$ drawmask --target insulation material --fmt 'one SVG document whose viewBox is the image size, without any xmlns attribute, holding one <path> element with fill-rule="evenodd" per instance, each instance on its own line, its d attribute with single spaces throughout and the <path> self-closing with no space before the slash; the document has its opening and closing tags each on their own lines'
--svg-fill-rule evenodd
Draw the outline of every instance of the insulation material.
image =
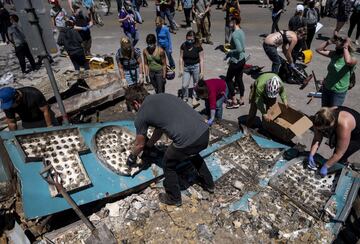
<svg viewBox="0 0 360 244">
<path fill-rule="evenodd" d="M 25 161 L 29 162 L 42 159 L 45 165 L 52 165 L 54 169 L 58 174 L 60 178 L 60 182 L 67 191 L 70 191 L 90 185 L 91 181 L 83 165 L 79 156 L 79 153 L 83 153 L 88 152 L 88 148 L 85 144 L 78 130 L 76 129 L 68 129 L 64 130 L 59 130 L 55 131 L 17 136 L 17 140 L 25 155 Z M 50 191 L 52 196 L 56 196 L 58 193 L 51 186 Z"/>
<path fill-rule="evenodd" d="M 133 175 L 140 171 L 140 167 L 138 166 L 131 167 L 126 164 L 127 159 L 131 152 L 132 147 L 135 140 L 135 135 L 128 130 L 123 127 L 115 126 L 109 126 L 103 128 L 96 133 L 95 137 L 95 141 L 96 153 L 99 159 L 104 165 L 112 171 L 120 175 Z"/>
<path fill-rule="evenodd" d="M 275 176 L 270 182 L 270 186 L 285 194 L 298 206 L 309 214 L 318 219 L 322 217 L 324 208 L 332 193 L 334 192 L 337 180 L 334 174 L 330 174 L 324 178 L 322 178 L 315 172 L 304 167 L 303 158 L 296 158 L 290 162 L 285 171 Z"/>
</svg>

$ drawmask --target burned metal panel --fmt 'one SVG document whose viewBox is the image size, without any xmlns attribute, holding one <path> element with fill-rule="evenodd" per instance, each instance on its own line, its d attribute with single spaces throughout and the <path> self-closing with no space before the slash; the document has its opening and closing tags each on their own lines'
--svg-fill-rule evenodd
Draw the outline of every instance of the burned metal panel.
<svg viewBox="0 0 360 244">
<path fill-rule="evenodd" d="M 51 214 L 69 209 L 69 206 L 63 198 L 59 197 L 51 197 L 47 183 L 39 174 L 43 167 L 43 163 L 41 160 L 30 163 L 26 163 L 21 155 L 19 148 L 16 144 L 16 136 L 26 135 L 33 133 L 39 133 L 56 131 L 66 129 L 78 129 L 84 141 L 85 145 L 91 149 L 91 153 L 84 154 L 79 156 L 90 179 L 92 184 L 88 187 L 76 192 L 71 193 L 71 196 L 78 205 L 84 204 L 117 194 L 128 191 L 154 179 L 162 174 L 162 169 L 154 165 L 150 168 L 144 169 L 133 177 L 127 176 L 120 176 L 104 167 L 102 163 L 100 163 L 95 154 L 95 150 L 92 145 L 92 141 L 97 131 L 105 126 L 121 126 L 125 127 L 130 131 L 135 132 L 134 126 L 132 121 L 116 121 L 112 122 L 91 124 L 84 124 L 73 126 L 69 126 L 46 128 L 41 128 L 9 132 L 1 132 L 0 136 L 4 141 L 5 147 L 15 168 L 21 184 L 21 194 L 23 202 L 23 208 L 26 218 L 31 219 Z"/>
<path fill-rule="evenodd" d="M 19 154 L 23 153 L 25 163 L 26 162 L 43 161 L 44 166 L 52 165 L 55 171 L 57 172 L 59 179 L 57 179 L 64 187 L 69 192 L 91 185 L 91 181 L 80 159 L 79 154 L 89 153 L 89 148 L 85 145 L 83 140 L 77 129 L 67 129 L 65 130 L 60 130 L 48 132 L 34 133 L 16 136 L 16 141 L 21 148 Z M 54 186 L 49 186 L 51 196 L 55 197 L 58 193 Z M 54 177 L 54 171 L 50 174 Z"/>
<path fill-rule="evenodd" d="M 243 137 L 235 142 L 232 143 L 220 150 L 215 153 L 223 160 L 229 161 L 237 168 L 243 170 L 241 171 L 256 183 L 263 179 L 271 172 L 272 168 L 281 156 L 281 149 L 264 149 L 260 147 L 252 137 L 249 135 Z"/>
<path fill-rule="evenodd" d="M 315 171 L 312 171 L 303 166 L 304 157 L 300 157 L 292 160 L 286 164 L 284 168 L 279 171 L 279 173 L 270 180 L 270 186 L 286 195 L 300 208 L 315 218 L 320 219 L 324 213 L 324 207 L 334 191 L 337 183 L 338 178 L 334 174 L 330 174 L 324 178 L 319 177 Z"/>
</svg>

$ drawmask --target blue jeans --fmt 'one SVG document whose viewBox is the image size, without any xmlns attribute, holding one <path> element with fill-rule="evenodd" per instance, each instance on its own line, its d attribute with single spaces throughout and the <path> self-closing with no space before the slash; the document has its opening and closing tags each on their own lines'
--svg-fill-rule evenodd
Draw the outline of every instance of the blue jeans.
<svg viewBox="0 0 360 244">
<path fill-rule="evenodd" d="M 164 21 L 166 16 L 169 22 L 170 27 L 172 30 L 176 29 L 176 26 L 174 22 L 173 15 L 170 10 L 169 8 L 164 9 L 166 10 L 160 11 L 160 15 L 162 19 L 163 17 Z"/>
<path fill-rule="evenodd" d="M 323 87 L 322 90 L 322 107 L 327 107 L 342 106 L 345 100 L 346 95 L 347 91 L 339 93 L 326 89 L 328 88 Z"/>
<path fill-rule="evenodd" d="M 169 47 L 162 47 L 164 50 L 166 54 L 169 64 L 169 65 L 171 68 L 175 68 L 175 64 L 174 60 L 172 56 L 172 52 L 170 51 Z"/>
<path fill-rule="evenodd" d="M 197 64 L 186 66 L 185 65 L 184 70 L 182 82 L 182 92 L 184 100 L 189 98 L 189 88 L 193 88 L 195 84 L 199 81 L 200 68 L 200 64 L 198 62 Z M 193 82 L 191 85 L 190 81 L 192 77 L 193 78 Z"/>
<path fill-rule="evenodd" d="M 129 39 L 131 42 L 133 47 L 135 47 L 135 46 L 139 40 L 139 33 L 137 29 L 134 33 L 129 32 L 125 32 L 125 34 Z"/>
<path fill-rule="evenodd" d="M 137 70 L 124 70 L 125 78 L 128 84 L 128 86 L 130 86 L 138 83 L 139 77 L 139 68 L 135 69 Z"/>
<path fill-rule="evenodd" d="M 279 56 L 277 51 L 277 47 L 275 46 L 264 43 L 263 44 L 263 48 L 266 54 L 272 62 L 272 72 L 278 74 L 281 64 L 281 60 Z"/>
</svg>

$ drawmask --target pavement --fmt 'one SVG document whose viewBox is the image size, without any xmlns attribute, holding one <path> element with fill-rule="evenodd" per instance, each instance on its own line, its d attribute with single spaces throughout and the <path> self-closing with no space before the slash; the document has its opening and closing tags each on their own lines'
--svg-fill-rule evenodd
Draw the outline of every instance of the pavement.
<svg viewBox="0 0 360 244">
<path fill-rule="evenodd" d="M 263 39 L 260 35 L 269 33 L 271 28 L 271 10 L 266 8 L 260 8 L 257 3 L 247 3 L 241 2 L 241 15 L 242 21 L 241 26 L 245 33 L 246 37 L 246 53 L 252 55 L 248 63 L 261 66 L 265 66 L 264 71 L 270 70 L 271 63 L 263 51 L 262 44 Z M 224 55 L 221 51 L 215 49 L 215 47 L 224 43 L 224 12 L 216 9 L 216 4 L 211 9 L 211 29 L 213 45 L 203 45 L 205 56 L 205 78 L 211 78 L 218 77 L 226 74 L 227 64 L 223 61 Z M 116 2 L 112 1 L 111 15 L 103 17 L 105 25 L 101 27 L 96 26 L 91 29 L 93 38 L 92 51 L 93 54 L 115 54 L 120 45 L 119 41 L 124 35 L 121 27 L 117 20 L 116 7 Z M 286 84 L 286 91 L 288 95 L 289 105 L 309 115 L 313 115 L 320 107 L 320 99 L 315 99 L 308 105 L 307 93 L 316 90 L 313 81 L 303 90 L 299 90 L 299 86 Z M 141 49 L 145 48 L 145 39 L 147 34 L 151 33 L 155 33 L 155 10 L 154 1 L 149 1 L 149 7 L 145 8 L 140 8 L 144 23 L 138 26 L 140 33 L 140 40 L 136 47 Z M 224 109 L 224 118 L 233 121 L 237 121 L 238 117 L 247 115 L 249 108 L 248 100 L 249 88 L 253 81 L 250 77 L 244 74 L 243 78 L 245 86 L 245 91 L 246 103 L 243 107 L 233 110 Z M 329 59 L 314 53 L 314 57 L 307 69 L 308 73 L 314 71 L 318 79 L 323 79 L 326 75 L 326 69 L 329 62 Z M 187 30 L 183 28 L 179 28 L 176 35 L 172 35 L 173 55 L 176 62 L 178 64 L 180 49 L 181 44 L 185 41 L 185 37 Z M 360 90 L 358 84 L 347 95 L 345 105 L 353 108 L 358 109 Z M 279 23 L 280 29 L 287 29 L 287 24 L 289 20 L 294 13 L 296 4 L 301 2 L 292 0 L 290 5 L 286 7 L 287 11 L 283 14 Z M 324 26 L 319 32 L 323 37 L 330 37 L 336 24 L 335 19 L 325 18 L 320 21 Z M 174 94 L 177 94 L 177 90 L 181 88 L 181 79 L 177 77 L 173 80 L 166 83 L 166 92 Z M 312 132 L 308 131 L 303 137 L 299 139 L 299 142 L 309 147 L 312 139 Z M 176 11 L 175 20 L 179 25 L 184 24 L 184 13 Z M 322 146 L 319 151 L 324 156 L 329 156 L 330 151 L 327 146 Z M 312 44 L 313 51 L 322 41 L 316 36 Z M 348 22 L 339 33 L 344 37 L 348 29 Z M 7 45 L 0 47 L 0 54 L 7 49 Z M 357 77 L 360 77 L 360 72 L 358 68 L 355 71 Z M 360 56 L 357 52 L 355 55 L 360 61 Z M 66 7 L 66 2 L 62 0 L 62 5 Z M 196 32 L 196 27 L 194 23 L 193 28 Z"/>
</svg>

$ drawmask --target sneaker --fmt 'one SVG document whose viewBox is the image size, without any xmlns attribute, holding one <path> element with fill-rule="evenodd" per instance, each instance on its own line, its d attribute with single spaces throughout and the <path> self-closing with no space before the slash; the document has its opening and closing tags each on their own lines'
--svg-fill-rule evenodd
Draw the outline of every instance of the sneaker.
<svg viewBox="0 0 360 244">
<path fill-rule="evenodd" d="M 173 29 L 170 29 L 169 32 L 173 34 L 177 34 L 176 33 Z"/>
<path fill-rule="evenodd" d="M 180 207 L 182 205 L 182 201 L 181 200 L 177 201 L 171 200 L 167 194 L 165 193 L 159 193 L 158 198 L 159 196 L 159 201 L 164 204 L 174 206 Z"/>
<path fill-rule="evenodd" d="M 205 42 L 209 45 L 213 45 L 213 42 L 209 40 L 208 40 Z"/>
<path fill-rule="evenodd" d="M 316 165 L 309 164 L 307 165 L 308 169 L 309 169 L 313 171 L 317 171 L 317 169 Z"/>
<path fill-rule="evenodd" d="M 192 106 L 194 109 L 200 105 L 200 104 L 196 99 L 192 99 Z"/>
<path fill-rule="evenodd" d="M 231 102 L 227 104 L 226 107 L 228 109 L 235 109 L 240 107 L 241 106 L 237 103 L 235 103 Z"/>
<path fill-rule="evenodd" d="M 214 194 L 215 192 L 215 187 L 213 186 L 214 187 L 209 187 L 205 185 L 202 181 L 199 181 L 197 184 L 205 191 L 206 191 L 211 194 Z"/>
</svg>

